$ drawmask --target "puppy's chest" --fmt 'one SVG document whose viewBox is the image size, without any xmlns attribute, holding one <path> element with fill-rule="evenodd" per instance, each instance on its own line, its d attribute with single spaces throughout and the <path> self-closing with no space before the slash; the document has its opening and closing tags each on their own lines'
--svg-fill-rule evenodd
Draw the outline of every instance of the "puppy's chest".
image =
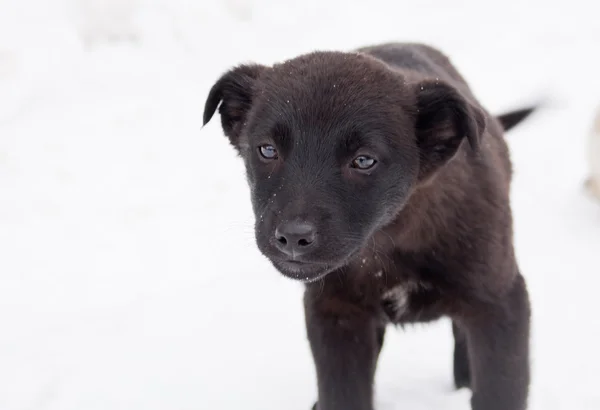
<svg viewBox="0 0 600 410">
<path fill-rule="evenodd" d="M 426 262 L 413 258 L 406 258 L 398 253 L 387 258 L 382 258 L 381 256 L 365 257 L 361 259 L 359 265 L 365 275 L 370 276 L 370 280 L 374 281 L 376 286 L 380 304 L 386 319 L 393 323 L 400 324 L 434 320 L 445 314 L 444 299 L 444 284 L 439 281 Z"/>
</svg>

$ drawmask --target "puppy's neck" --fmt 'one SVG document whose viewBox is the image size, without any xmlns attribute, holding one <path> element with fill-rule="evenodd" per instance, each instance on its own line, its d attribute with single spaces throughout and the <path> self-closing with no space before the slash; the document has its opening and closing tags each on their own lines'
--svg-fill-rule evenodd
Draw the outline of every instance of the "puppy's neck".
<svg viewBox="0 0 600 410">
<path fill-rule="evenodd" d="M 436 248 L 445 229 L 450 225 L 454 212 L 452 208 L 445 207 L 445 202 L 450 200 L 456 193 L 452 191 L 446 193 L 441 182 L 436 182 L 434 178 L 425 185 L 421 186 L 414 192 L 406 205 L 391 223 L 379 229 L 371 236 L 362 250 L 349 264 L 349 268 L 355 273 L 361 273 L 366 277 L 383 277 L 389 279 L 385 273 L 389 270 L 394 270 L 395 266 L 394 257 L 395 253 L 414 253 L 427 252 Z"/>
<path fill-rule="evenodd" d="M 428 252 L 446 239 L 442 236 L 451 235 L 455 227 L 464 216 L 462 204 L 466 202 L 469 171 L 469 162 L 464 152 L 459 152 L 456 159 L 452 161 L 434 176 L 418 185 L 410 197 L 407 203 L 392 222 L 375 232 L 358 258 L 359 265 L 365 265 L 371 259 L 376 260 L 378 265 L 385 269 L 385 260 L 391 258 L 394 252 L 406 252 L 411 253 Z"/>
</svg>

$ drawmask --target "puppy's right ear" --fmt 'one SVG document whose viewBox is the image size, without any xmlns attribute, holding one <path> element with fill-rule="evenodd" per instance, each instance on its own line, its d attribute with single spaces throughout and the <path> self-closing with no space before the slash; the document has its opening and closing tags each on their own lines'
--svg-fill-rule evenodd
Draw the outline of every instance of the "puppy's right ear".
<svg viewBox="0 0 600 410">
<path fill-rule="evenodd" d="M 203 125 L 207 124 L 213 116 L 220 102 L 219 113 L 221 116 L 221 122 L 224 133 L 229 138 L 231 143 L 237 148 L 242 127 L 246 119 L 247 115 L 252 103 L 255 81 L 267 67 L 260 65 L 242 65 L 233 69 L 222 75 L 220 79 L 214 84 L 210 91 L 206 101 L 203 117 Z"/>
</svg>

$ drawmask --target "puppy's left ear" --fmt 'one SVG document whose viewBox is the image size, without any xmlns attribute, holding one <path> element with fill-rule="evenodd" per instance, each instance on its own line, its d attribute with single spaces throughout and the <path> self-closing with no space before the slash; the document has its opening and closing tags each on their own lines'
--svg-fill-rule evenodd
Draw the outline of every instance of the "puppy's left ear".
<svg viewBox="0 0 600 410">
<path fill-rule="evenodd" d="M 213 86 L 210 91 L 206 101 L 203 117 L 203 125 L 205 125 L 211 120 L 220 102 L 219 113 L 221 116 L 221 123 L 224 132 L 234 147 L 239 148 L 239 138 L 243 126 L 247 118 L 248 111 L 250 110 L 253 100 L 255 82 L 266 67 L 261 65 L 241 65 L 223 74 Z"/>
<path fill-rule="evenodd" d="M 419 178 L 424 179 L 430 176 L 454 157 L 465 137 L 474 151 L 479 151 L 480 141 L 486 126 L 486 119 L 482 110 L 466 100 L 458 90 L 449 84 L 440 81 L 426 80 L 416 85 L 417 101 L 417 111 L 416 130 L 417 142 L 420 152 L 420 167 Z"/>
</svg>

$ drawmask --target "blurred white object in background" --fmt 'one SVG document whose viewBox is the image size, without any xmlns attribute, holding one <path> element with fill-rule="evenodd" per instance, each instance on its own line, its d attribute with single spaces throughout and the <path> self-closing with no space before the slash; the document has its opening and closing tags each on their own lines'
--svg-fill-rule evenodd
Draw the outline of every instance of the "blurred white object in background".
<svg viewBox="0 0 600 410">
<path fill-rule="evenodd" d="M 0 49 L 0 79 L 6 77 L 12 76 L 17 70 L 17 62 L 13 53 Z"/>
<path fill-rule="evenodd" d="M 127 42 L 134 43 L 139 40 L 138 29 L 136 25 L 135 19 L 139 6 L 138 0 L 71 0 L 75 5 L 76 23 L 79 34 L 86 47 L 91 48 L 103 43 L 110 43 Z"/>
<path fill-rule="evenodd" d="M 19 88 L 15 81 L 20 67 L 19 55 L 12 50 L 4 50 L 0 47 L 0 125 L 17 115 L 19 109 L 20 93 L 22 94 L 22 88 Z"/>
<path fill-rule="evenodd" d="M 72 62 L 74 51 L 79 50 L 80 46 L 65 9 L 66 1 L 76 0 L 59 0 L 55 1 L 41 0 L 0 0 L 0 127 L 18 120 L 23 113 L 36 104 L 36 98 L 41 89 L 56 82 L 56 72 L 64 72 L 64 66 Z M 1 402 L 0 408 L 4 408 Z"/>
<path fill-rule="evenodd" d="M 229 12 L 237 19 L 241 21 L 250 21 L 252 17 L 253 7 L 253 0 L 225 0 L 225 5 Z"/>
<path fill-rule="evenodd" d="M 595 119 L 591 130 L 590 131 L 587 149 L 588 159 L 590 170 L 590 175 L 586 182 L 586 187 L 591 194 L 598 200 L 600 201 L 600 105 L 597 110 Z"/>
</svg>

